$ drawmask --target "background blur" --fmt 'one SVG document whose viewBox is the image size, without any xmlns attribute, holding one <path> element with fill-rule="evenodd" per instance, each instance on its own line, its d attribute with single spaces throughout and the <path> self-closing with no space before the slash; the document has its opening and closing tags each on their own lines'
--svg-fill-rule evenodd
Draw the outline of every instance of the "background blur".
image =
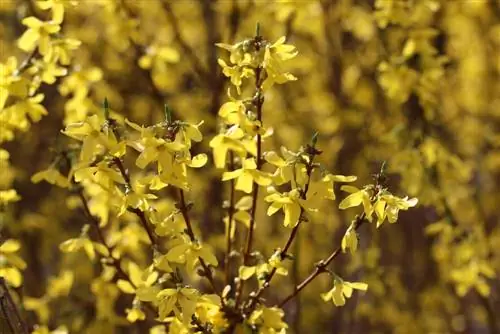
<svg viewBox="0 0 500 334">
<path fill-rule="evenodd" d="M 99 111 L 106 96 L 113 111 L 137 123 L 148 125 L 163 120 L 163 103 L 169 103 L 178 118 L 195 122 L 206 121 L 201 128 L 206 140 L 196 150 L 209 153 L 208 141 L 218 132 L 217 111 L 227 99 L 228 79 L 223 76 L 216 59 L 228 55 L 214 43 L 232 44 L 254 35 L 256 23 L 260 22 L 261 34 L 272 43 L 285 34 L 288 43 L 296 46 L 300 54 L 288 63 L 288 68 L 299 80 L 275 87 L 265 97 L 263 122 L 274 127 L 275 135 L 264 149 L 278 149 L 282 144 L 293 150 L 308 142 L 314 130 L 319 132 L 318 147 L 324 151 L 321 160 L 335 174 L 358 175 L 357 187 L 369 183 L 383 160 L 387 161 L 392 193 L 419 198 L 419 207 L 401 214 L 397 225 L 384 224 L 379 230 L 367 224 L 360 229 L 361 252 L 336 258 L 332 270 L 351 281 L 362 280 L 370 285 L 366 294 L 355 294 L 343 308 L 322 301 L 319 294 L 330 289 L 330 280 L 323 276 L 307 288 L 299 299 L 286 305 L 291 331 L 305 333 L 500 333 L 500 227 L 499 223 L 500 183 L 500 2 L 495 0 L 357 0 L 238 1 L 97 0 L 55 1 L 64 3 L 65 13 L 62 29 L 64 35 L 82 41 L 74 52 L 66 75 L 58 77 L 54 85 L 41 85 L 47 115 L 1 146 L 10 153 L 10 164 L 1 165 L 0 189 L 15 188 L 22 200 L 3 209 L 0 224 L 2 239 L 17 238 L 22 244 L 20 254 L 27 262 L 21 296 L 39 299 L 68 268 L 76 272 L 69 296 L 51 299 L 45 321 L 52 328 L 64 323 L 75 332 L 91 332 L 98 322 L 106 322 L 107 333 L 140 333 L 140 327 L 123 327 L 118 321 L 96 317 L 99 307 L 88 289 L 97 268 L 82 255 L 63 255 L 57 246 L 63 241 L 78 234 L 85 220 L 69 193 L 45 183 L 31 184 L 30 177 L 50 164 L 57 149 L 65 143 L 59 133 L 62 126 Z M 291 274 L 291 282 L 299 282 L 313 269 L 313 264 L 336 248 L 354 213 L 339 211 L 333 202 L 300 231 L 294 250 L 299 254 Z M 205 166 L 193 178 L 193 214 L 205 241 L 217 247 L 221 260 L 224 243 L 221 203 L 227 196 L 226 184 L 220 183 L 220 171 Z M 49 13 L 38 8 L 32 0 L 0 0 L 0 63 L 15 55 L 20 62 L 28 56 L 15 46 L 25 29 L 20 20 L 28 15 L 46 19 Z M 264 204 L 259 207 L 255 247 L 268 256 L 287 239 L 278 216 L 266 217 Z M 289 280 L 277 277 L 269 300 L 279 300 L 293 290 Z M 30 323 L 40 323 L 40 314 L 30 312 Z M 113 307 L 122 311 L 127 303 L 118 298 Z"/>
</svg>

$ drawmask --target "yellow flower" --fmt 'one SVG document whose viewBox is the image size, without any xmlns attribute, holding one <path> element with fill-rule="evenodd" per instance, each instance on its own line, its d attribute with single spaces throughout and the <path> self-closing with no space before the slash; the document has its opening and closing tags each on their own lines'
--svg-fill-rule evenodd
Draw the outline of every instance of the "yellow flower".
<svg viewBox="0 0 500 334">
<path fill-rule="evenodd" d="M 36 3 L 39 8 L 43 10 L 46 10 L 51 9 L 52 13 L 52 22 L 59 24 L 63 22 L 64 14 L 64 1 L 68 1 L 66 0 L 45 0 L 43 1 L 37 1 Z M 76 1 L 71 1 L 71 3 L 76 4 Z"/>
<path fill-rule="evenodd" d="M 343 210 L 351 207 L 355 207 L 363 204 L 365 214 L 367 219 L 371 222 L 372 218 L 373 208 L 370 197 L 370 192 L 367 188 L 359 189 L 353 186 L 348 186 L 346 185 L 341 187 L 341 189 L 347 192 L 352 193 L 339 203 L 339 208 Z"/>
<path fill-rule="evenodd" d="M 164 321 L 170 314 L 173 311 L 176 317 L 182 319 L 185 324 L 191 323 L 191 318 L 194 313 L 196 308 L 196 304 L 200 294 L 197 290 L 192 288 L 182 287 L 183 288 L 171 289 L 165 289 L 159 292 L 157 295 L 159 306 L 158 312 L 160 321 Z"/>
<path fill-rule="evenodd" d="M 55 62 L 51 62 L 48 63 L 44 61 L 36 61 L 33 66 L 29 68 L 28 73 L 32 75 L 41 74 L 41 78 L 42 82 L 49 84 L 54 84 L 58 77 L 65 76 L 68 72 L 66 68 L 58 66 Z"/>
<path fill-rule="evenodd" d="M 9 95 L 16 96 L 21 98 L 25 98 L 28 93 L 29 82 L 24 78 L 19 77 L 16 73 L 17 69 L 17 59 L 14 57 L 9 57 L 5 64 L 0 63 L 0 111 L 2 111 Z"/>
<path fill-rule="evenodd" d="M 49 183 L 58 186 L 62 188 L 68 188 L 70 184 L 68 178 L 62 175 L 54 166 L 50 166 L 48 169 L 35 173 L 31 178 L 32 183 L 38 183 L 44 180 Z"/>
<path fill-rule="evenodd" d="M 42 326 L 36 325 L 32 334 L 68 334 L 69 332 L 66 326 L 62 325 L 51 331 L 47 326 Z"/>
<path fill-rule="evenodd" d="M 218 58 L 218 63 L 222 68 L 223 74 L 228 77 L 229 77 L 231 82 L 237 89 L 238 94 L 241 94 L 241 87 L 243 79 L 248 78 L 254 76 L 254 70 L 247 67 L 242 67 L 238 65 L 232 66 L 228 65 L 224 60 Z"/>
<path fill-rule="evenodd" d="M 281 185 L 288 182 L 293 179 L 293 175 L 295 166 L 295 155 L 290 159 L 284 159 L 277 154 L 275 151 L 264 152 L 264 159 L 269 163 L 277 167 L 273 175 L 273 182 L 277 185 Z"/>
<path fill-rule="evenodd" d="M 38 94 L 18 102 L 3 110 L 0 116 L 0 123 L 2 126 L 4 122 L 19 129 L 24 131 L 28 129 L 30 125 L 27 116 L 34 122 L 38 122 L 43 115 L 47 115 L 47 111 L 41 103 L 44 98 L 44 94 Z"/>
<path fill-rule="evenodd" d="M 293 81 L 298 79 L 296 77 L 282 69 L 284 61 L 294 58 L 299 53 L 293 45 L 284 44 L 286 37 L 282 36 L 273 44 L 267 47 L 266 46 L 264 57 L 263 66 L 267 72 L 267 77 L 262 88 L 265 90 L 269 89 L 274 83 L 282 84 L 288 81 Z"/>
<path fill-rule="evenodd" d="M 11 189 L 7 190 L 0 190 L 0 207 L 2 207 L 10 203 L 15 202 L 20 200 L 21 198 L 17 193 L 15 189 Z"/>
<path fill-rule="evenodd" d="M 16 240 L 12 239 L 8 239 L 0 245 L 0 277 L 4 277 L 7 282 L 14 287 L 19 287 L 22 282 L 22 276 L 20 270 L 24 270 L 26 268 L 26 264 L 22 258 L 15 254 L 20 248 L 20 243 Z"/>
<path fill-rule="evenodd" d="M 393 223 L 397 222 L 399 210 L 403 210 L 405 211 L 412 207 L 416 206 L 418 202 L 418 198 L 413 198 L 409 199 L 408 196 L 401 198 L 397 197 L 387 192 L 381 196 L 376 203 L 375 207 L 378 218 L 377 227 L 381 225 L 387 216 L 389 223 Z"/>
<path fill-rule="evenodd" d="M 254 155 L 256 155 L 256 145 L 254 141 L 245 139 L 245 134 L 242 129 L 235 124 L 224 133 L 216 135 L 210 142 L 209 145 L 213 150 L 213 157 L 216 168 L 224 168 L 226 161 L 226 157 L 229 150 L 234 151 L 238 156 L 243 157 L 249 152 Z"/>
<path fill-rule="evenodd" d="M 147 302 L 151 302 L 156 300 L 156 296 L 160 289 L 158 285 L 155 285 L 158 279 L 158 272 L 154 270 L 150 267 L 142 272 L 138 265 L 133 262 L 129 262 L 128 267 L 128 274 L 131 282 L 121 279 L 118 280 L 117 283 L 118 288 L 123 292 L 127 294 L 135 294 L 137 299 L 141 301 Z"/>
<path fill-rule="evenodd" d="M 309 211 L 313 210 L 307 206 L 305 201 L 300 198 L 300 194 L 298 189 L 294 189 L 289 192 L 281 193 L 277 192 L 274 188 L 271 187 L 267 190 L 272 193 L 264 198 L 265 201 L 271 203 L 267 211 L 267 215 L 271 216 L 281 209 L 283 210 L 285 215 L 284 220 L 284 227 L 294 227 L 298 224 L 302 209 Z"/>
<path fill-rule="evenodd" d="M 353 254 L 357 250 L 358 244 L 358 236 L 353 224 L 350 225 L 350 226 L 343 237 L 341 243 L 342 250 L 344 253 L 347 249 L 348 250 Z"/>
<path fill-rule="evenodd" d="M 284 311 L 277 307 L 267 307 L 261 306 L 254 311 L 251 315 L 248 320 L 250 324 L 258 326 L 260 328 L 262 333 L 285 333 L 285 329 L 289 326 L 283 321 Z"/>
<path fill-rule="evenodd" d="M 334 186 L 335 182 L 344 182 L 342 183 L 352 182 L 356 181 L 357 177 L 353 176 L 335 175 L 328 173 L 322 177 L 321 182 L 312 182 L 317 183 L 321 186 L 317 189 L 312 185 L 310 190 L 311 194 L 311 197 L 315 196 L 319 196 L 323 198 L 331 200 L 335 200 L 336 198 L 334 191 Z"/>
<path fill-rule="evenodd" d="M 89 163 L 93 161 L 94 156 L 100 153 L 106 147 L 112 155 L 119 157 L 125 153 L 125 142 L 118 142 L 112 131 L 106 128 L 103 128 L 104 120 L 97 115 L 92 115 L 83 122 L 73 123 L 68 125 L 63 132 L 66 135 L 77 140 L 82 141 L 82 148 L 80 154 L 80 161 L 83 163 Z"/>
<path fill-rule="evenodd" d="M 235 189 L 248 193 L 252 192 L 254 182 L 262 186 L 267 186 L 271 184 L 271 179 L 269 175 L 261 171 L 257 170 L 257 166 L 254 158 L 248 158 L 243 161 L 241 168 L 236 170 L 223 173 L 222 180 L 223 181 L 231 180 L 237 178 L 236 182 Z"/>
<path fill-rule="evenodd" d="M 151 206 L 150 204 L 150 200 L 157 199 L 157 196 L 153 194 L 145 192 L 146 187 L 137 180 L 133 180 L 131 186 L 132 189 L 126 189 L 124 193 L 120 192 L 119 194 L 120 200 L 120 207 L 118 215 L 119 216 L 123 215 L 129 208 L 137 209 L 143 212 L 148 212 Z"/>
<path fill-rule="evenodd" d="M 31 16 L 26 18 L 22 20 L 23 25 L 27 26 L 28 28 L 20 38 L 19 37 L 18 44 L 19 48 L 25 51 L 30 52 L 34 50 L 38 46 L 40 54 L 44 55 L 50 52 L 50 36 L 60 31 L 61 27 L 58 23 L 50 21 L 48 22 L 44 22 L 35 17 Z"/>
<path fill-rule="evenodd" d="M 232 45 L 221 43 L 216 43 L 216 47 L 217 46 L 230 52 L 230 62 L 239 66 L 249 65 L 252 61 L 252 55 L 248 52 L 249 48 L 247 47 L 249 40 L 241 42 Z"/>
<path fill-rule="evenodd" d="M 246 135 L 250 136 L 254 136 L 260 134 L 263 136 L 268 136 L 273 132 L 272 128 L 267 129 L 261 126 L 261 122 L 254 119 L 248 116 L 247 110 L 243 101 L 236 100 L 227 102 L 220 108 L 219 112 L 219 116 L 224 119 L 225 123 L 228 125 L 237 125 Z"/>
<path fill-rule="evenodd" d="M 217 266 L 218 262 L 215 256 L 209 246 L 203 245 L 197 242 L 192 242 L 184 238 L 179 238 L 172 242 L 170 250 L 164 255 L 160 256 L 157 260 L 165 265 L 164 260 L 173 263 L 186 264 L 189 271 L 193 271 L 198 263 L 199 259 L 203 259 L 208 265 Z"/>
<path fill-rule="evenodd" d="M 53 41 L 52 46 L 49 50 L 44 56 L 43 60 L 47 63 L 54 63 L 58 62 L 62 65 L 70 65 L 70 56 L 71 52 L 77 49 L 81 45 L 81 41 L 75 39 L 69 38 L 63 38 L 65 39 L 60 39 Z"/>
<path fill-rule="evenodd" d="M 175 49 L 171 47 L 167 46 L 159 47 L 154 45 L 147 48 L 145 54 L 139 59 L 138 63 L 141 68 L 146 69 L 150 69 L 156 67 L 163 67 L 167 63 L 176 63 L 180 60 L 180 56 L 179 52 Z"/>
<path fill-rule="evenodd" d="M 125 311 L 127 315 L 127 319 L 130 323 L 134 323 L 138 320 L 144 320 L 146 317 L 145 313 L 139 308 L 137 307 L 133 307 L 132 309 L 128 308 L 125 309 Z"/>
<path fill-rule="evenodd" d="M 326 302 L 332 300 L 335 306 L 343 306 L 346 302 L 346 298 L 351 298 L 353 290 L 357 290 L 366 291 L 368 287 L 367 283 L 357 282 L 350 282 L 344 281 L 340 278 L 336 277 L 334 281 L 334 287 L 329 291 L 325 293 L 321 294 L 321 298 Z"/>
<path fill-rule="evenodd" d="M 60 250 L 65 253 L 71 253 L 76 252 L 83 248 L 90 260 L 94 260 L 96 255 L 96 251 L 107 258 L 110 255 L 107 248 L 103 245 L 99 243 L 91 241 L 88 237 L 88 231 L 90 227 L 89 225 L 85 225 L 82 229 L 81 235 L 77 238 L 69 239 L 63 242 L 59 246 Z"/>
</svg>

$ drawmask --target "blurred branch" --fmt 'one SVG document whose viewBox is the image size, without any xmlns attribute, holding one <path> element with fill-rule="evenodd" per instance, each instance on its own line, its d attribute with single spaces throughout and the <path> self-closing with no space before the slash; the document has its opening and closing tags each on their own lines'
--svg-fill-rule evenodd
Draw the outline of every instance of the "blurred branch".
<svg viewBox="0 0 500 334">
<path fill-rule="evenodd" d="M 10 329 L 13 334 L 29 334 L 28 325 L 26 322 L 21 316 L 14 302 L 6 283 L 5 279 L 2 277 L 0 277 L 0 307 L 4 318 L 2 322 L 6 321 Z"/>
<path fill-rule="evenodd" d="M 173 12 L 173 10 L 168 0 L 164 1 L 160 1 L 163 8 L 172 27 L 174 33 L 175 39 L 182 49 L 185 55 L 189 60 L 195 71 L 199 76 L 201 78 L 210 82 L 211 78 L 209 72 L 208 74 L 201 62 L 196 55 L 194 51 L 184 39 L 182 36 L 177 20 Z"/>
<path fill-rule="evenodd" d="M 22 74 L 25 70 L 27 70 L 30 65 L 31 65 L 31 61 L 38 55 L 38 50 L 36 49 L 34 49 L 23 61 L 13 74 L 14 76 L 18 76 Z"/>
</svg>

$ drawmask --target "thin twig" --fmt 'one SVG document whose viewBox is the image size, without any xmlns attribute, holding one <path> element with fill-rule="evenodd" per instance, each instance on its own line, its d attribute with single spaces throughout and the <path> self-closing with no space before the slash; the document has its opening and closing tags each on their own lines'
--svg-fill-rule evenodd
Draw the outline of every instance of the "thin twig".
<svg viewBox="0 0 500 334">
<path fill-rule="evenodd" d="M 99 225 L 99 220 L 91 213 L 86 199 L 81 188 L 78 191 L 78 195 L 81 201 L 86 215 L 90 221 L 92 225 L 96 231 L 99 241 L 107 250 L 110 256 L 105 258 L 110 261 L 108 261 L 115 269 L 119 278 L 128 282 L 136 289 L 137 287 L 130 278 L 121 267 L 120 263 L 120 259 L 112 257 L 113 247 L 108 244 Z M 151 304 L 144 304 L 151 313 L 154 318 L 156 311 Z"/>
<path fill-rule="evenodd" d="M 158 247 L 157 240 L 153 231 L 143 211 L 139 209 L 133 208 L 129 210 L 138 216 L 143 227 L 146 231 L 149 239 L 153 247 Z M 118 168 L 126 184 L 126 189 L 128 190 L 132 189 L 131 182 L 130 178 L 127 171 L 124 166 L 120 158 L 116 157 L 113 160 L 114 163 Z"/>
<path fill-rule="evenodd" d="M 338 246 L 325 260 L 321 260 L 317 263 L 313 272 L 299 284 L 295 286 L 294 291 L 280 302 L 277 304 L 281 308 L 288 302 L 294 298 L 308 285 L 318 276 L 323 273 L 328 272 L 327 267 L 342 251 L 342 247 Z M 383 189 L 384 185 L 386 181 L 386 176 L 384 171 L 385 165 L 385 161 L 381 167 L 380 172 L 374 175 L 376 183 L 374 189 L 372 196 L 370 196 L 370 202 L 373 202 L 378 196 Z M 366 214 L 364 211 L 361 215 L 357 215 L 353 223 L 352 229 L 356 232 L 367 220 Z"/>
<path fill-rule="evenodd" d="M 34 59 L 38 53 L 37 49 L 35 49 L 28 55 L 20 65 L 14 72 L 13 74 L 14 76 L 18 76 L 22 74 L 25 70 L 27 70 L 29 66 L 31 63 L 32 59 Z"/>
<path fill-rule="evenodd" d="M 180 198 L 179 207 L 182 215 L 186 225 L 186 231 L 191 241 L 195 243 L 196 239 L 189 216 L 188 212 L 188 208 L 186 202 L 183 189 L 179 189 L 179 200 Z M 211 270 L 202 257 L 198 257 L 199 260 L 204 272 L 204 275 L 208 280 L 212 288 L 214 293 L 220 296 L 220 294 L 217 289 L 213 275 Z M 221 298 L 221 302 L 224 306 L 223 298 Z"/>
<path fill-rule="evenodd" d="M 251 294 L 251 298 L 246 313 L 249 314 L 253 309 L 262 294 L 270 285 L 270 283 L 276 272 L 278 268 L 274 267 L 266 278 L 262 285 L 256 293 Z M 307 181 L 302 191 L 300 196 L 302 200 L 306 200 L 310 184 L 312 172 L 314 168 L 314 159 L 318 152 L 313 145 L 310 149 L 309 154 L 309 160 L 306 166 Z M 303 216 L 305 211 L 301 206 L 299 217 L 297 222 L 290 234 L 288 239 L 280 253 L 281 259 L 285 258 L 289 249 L 297 235 L 299 228 L 303 221 Z"/>
<path fill-rule="evenodd" d="M 254 230 L 255 228 L 255 222 L 257 207 L 257 202 L 259 190 L 259 185 L 254 183 L 253 187 L 251 213 L 249 225 L 243 256 L 243 265 L 247 266 L 252 248 Z M 257 113 L 256 118 L 259 123 L 262 128 L 262 112 L 264 100 L 264 96 L 262 90 L 262 86 L 264 74 L 264 70 L 262 66 L 258 66 L 255 71 L 255 85 L 256 91 L 254 99 Z M 262 163 L 262 137 L 259 130 L 257 137 L 257 146 L 256 169 L 260 170 Z M 245 283 L 246 281 L 240 280 L 238 289 L 236 295 L 236 305 L 238 307 Z M 262 39 L 258 31 L 254 39 L 257 52 L 260 47 L 260 43 Z"/>
<path fill-rule="evenodd" d="M 230 179 L 230 195 L 228 211 L 228 223 L 226 239 L 225 269 L 225 285 L 230 284 L 230 278 L 231 272 L 230 263 L 232 248 L 232 243 L 231 232 L 233 228 L 233 217 L 235 209 L 235 183 L 234 179 Z M 234 171 L 234 153 L 231 151 L 229 154 L 230 163 L 229 164 L 229 171 Z"/>
<path fill-rule="evenodd" d="M 2 277 L 0 277 L 0 307 L 5 316 L 5 319 L 11 329 L 12 333 L 29 334 L 28 325 L 24 319 L 22 318 L 20 313 L 14 302 L 6 283 L 5 279 Z M 4 298 L 7 302 L 9 310 L 13 311 L 15 319 L 15 323 L 12 323 L 9 314 L 2 301 Z"/>
<path fill-rule="evenodd" d="M 341 252 L 342 248 L 340 246 L 332 252 L 325 260 L 321 260 L 316 264 L 315 269 L 311 274 L 298 285 L 297 285 L 292 293 L 281 301 L 278 304 L 281 309 L 284 305 L 298 295 L 302 289 L 303 289 L 310 283 L 318 276 L 323 273 L 328 272 L 326 268 Z M 354 230 L 357 231 L 362 224 L 366 221 L 366 217 L 365 213 L 363 213 L 357 217 L 354 223 Z"/>
</svg>

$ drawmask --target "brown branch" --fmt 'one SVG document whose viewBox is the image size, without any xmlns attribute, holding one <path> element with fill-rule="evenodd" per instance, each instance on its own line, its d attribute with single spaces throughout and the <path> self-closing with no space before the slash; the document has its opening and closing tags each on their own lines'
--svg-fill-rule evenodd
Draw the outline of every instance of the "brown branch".
<svg viewBox="0 0 500 334">
<path fill-rule="evenodd" d="M 188 212 L 188 208 L 185 200 L 184 191 L 181 189 L 179 189 L 179 200 L 180 198 L 179 207 L 182 215 L 186 225 L 186 232 L 193 243 L 196 239 L 189 216 Z M 213 275 L 211 270 L 202 257 L 197 257 L 203 269 L 204 275 L 208 280 L 212 288 L 214 293 L 220 296 L 220 294 L 216 286 Z M 223 298 L 221 296 L 221 302 L 224 306 Z"/>
<path fill-rule="evenodd" d="M 288 302 L 297 296 L 300 292 L 302 290 L 313 281 L 316 277 L 325 272 L 328 272 L 327 267 L 342 251 L 342 247 L 338 246 L 325 260 L 321 260 L 317 263 L 313 272 L 305 279 L 299 284 L 295 286 L 293 293 L 292 293 L 280 302 L 278 305 L 281 308 Z M 384 185 L 387 180 L 384 169 L 385 169 L 385 162 L 383 162 L 379 173 L 373 175 L 375 180 L 374 192 L 370 198 L 370 202 L 373 202 L 384 189 Z M 355 232 L 361 227 L 363 223 L 367 221 L 365 211 L 361 214 L 356 216 L 352 227 Z"/>
<path fill-rule="evenodd" d="M 146 231 L 149 239 L 153 247 L 159 247 L 157 240 L 153 231 L 143 211 L 139 209 L 135 208 L 128 209 L 138 216 L 140 220 L 141 224 Z M 124 166 L 120 158 L 115 157 L 113 160 L 114 163 L 118 168 L 123 178 L 126 183 L 126 191 L 132 190 L 131 181 L 127 171 Z"/>
<path fill-rule="evenodd" d="M 14 302 L 4 278 L 0 276 L 0 307 L 5 318 L 5 320 L 8 324 L 12 333 L 29 334 L 28 326 L 27 322 L 22 318 L 20 313 Z M 12 312 L 14 317 L 14 322 L 11 322 L 11 317 L 8 312 Z M 7 304 L 8 306 L 4 305 Z"/>
<path fill-rule="evenodd" d="M 18 76 L 22 74 L 25 70 L 27 70 L 32 61 L 38 54 L 37 48 L 28 55 L 14 72 L 13 74 L 14 76 Z"/>
<path fill-rule="evenodd" d="M 259 186 L 258 184 L 254 184 L 252 196 L 251 216 L 243 255 L 243 265 L 247 265 L 252 247 L 255 224 Z M 255 78 L 256 93 L 254 99 L 257 111 L 257 121 L 260 122 L 260 126 L 262 126 L 262 110 L 264 101 L 264 97 L 262 91 L 262 87 L 261 76 L 263 76 L 263 69 L 260 65 L 255 71 L 256 80 Z M 257 146 L 256 169 L 260 170 L 262 163 L 262 138 L 260 132 L 257 135 Z M 240 301 L 245 281 L 240 281 L 237 293 L 236 294 L 236 306 L 238 306 Z M 258 46 L 261 38 L 258 34 L 255 38 L 256 42 Z"/>
<path fill-rule="evenodd" d="M 308 191 L 310 186 L 311 177 L 314 167 L 314 157 L 322 152 L 316 150 L 314 140 L 312 146 L 307 145 L 307 151 L 309 158 L 309 160 L 306 166 L 307 181 L 303 189 L 300 196 L 302 200 L 306 200 Z M 274 267 L 266 278 L 264 282 L 257 292 L 251 294 L 251 297 L 246 313 L 247 314 L 251 313 L 256 305 L 257 302 L 262 294 L 270 285 L 270 283 L 276 272 L 278 268 Z M 282 260 L 287 256 L 288 251 L 297 235 L 300 226 L 304 220 L 304 216 L 305 211 L 301 206 L 299 217 L 297 223 L 292 230 L 287 241 L 284 246 L 280 253 L 280 256 Z"/>
<path fill-rule="evenodd" d="M 295 297 L 309 284 L 318 276 L 323 273 L 328 272 L 327 267 L 341 252 L 341 248 L 340 246 L 332 252 L 326 259 L 320 261 L 316 264 L 315 269 L 311 274 L 298 285 L 295 288 L 293 293 L 288 296 L 278 304 L 280 308 Z M 366 221 L 366 217 L 365 213 L 360 214 L 362 215 L 358 215 L 354 223 L 354 230 L 357 231 L 362 224 Z"/>
<path fill-rule="evenodd" d="M 95 230 L 96 230 L 99 241 L 107 250 L 109 254 L 109 257 L 104 257 L 108 260 L 107 263 L 110 263 L 115 269 L 117 273 L 119 279 L 122 279 L 128 282 L 136 289 L 137 287 L 130 278 L 121 267 L 120 263 L 120 259 L 117 259 L 112 256 L 113 247 L 108 244 L 99 225 L 99 221 L 90 211 L 87 200 L 86 200 L 81 187 L 78 191 L 78 195 L 82 203 L 85 212 Z M 155 317 L 156 311 L 151 304 L 146 303 L 145 305 L 149 312 L 151 312 L 153 317 Z"/>
<path fill-rule="evenodd" d="M 231 272 L 230 263 L 232 248 L 232 244 L 231 231 L 233 227 L 233 217 L 235 209 L 235 183 L 234 179 L 230 179 L 230 201 L 228 209 L 228 223 L 226 239 L 225 269 L 225 285 L 230 284 L 230 278 Z M 229 164 L 229 170 L 232 171 L 234 170 L 234 153 L 231 151 L 229 154 L 230 163 Z"/>
</svg>

